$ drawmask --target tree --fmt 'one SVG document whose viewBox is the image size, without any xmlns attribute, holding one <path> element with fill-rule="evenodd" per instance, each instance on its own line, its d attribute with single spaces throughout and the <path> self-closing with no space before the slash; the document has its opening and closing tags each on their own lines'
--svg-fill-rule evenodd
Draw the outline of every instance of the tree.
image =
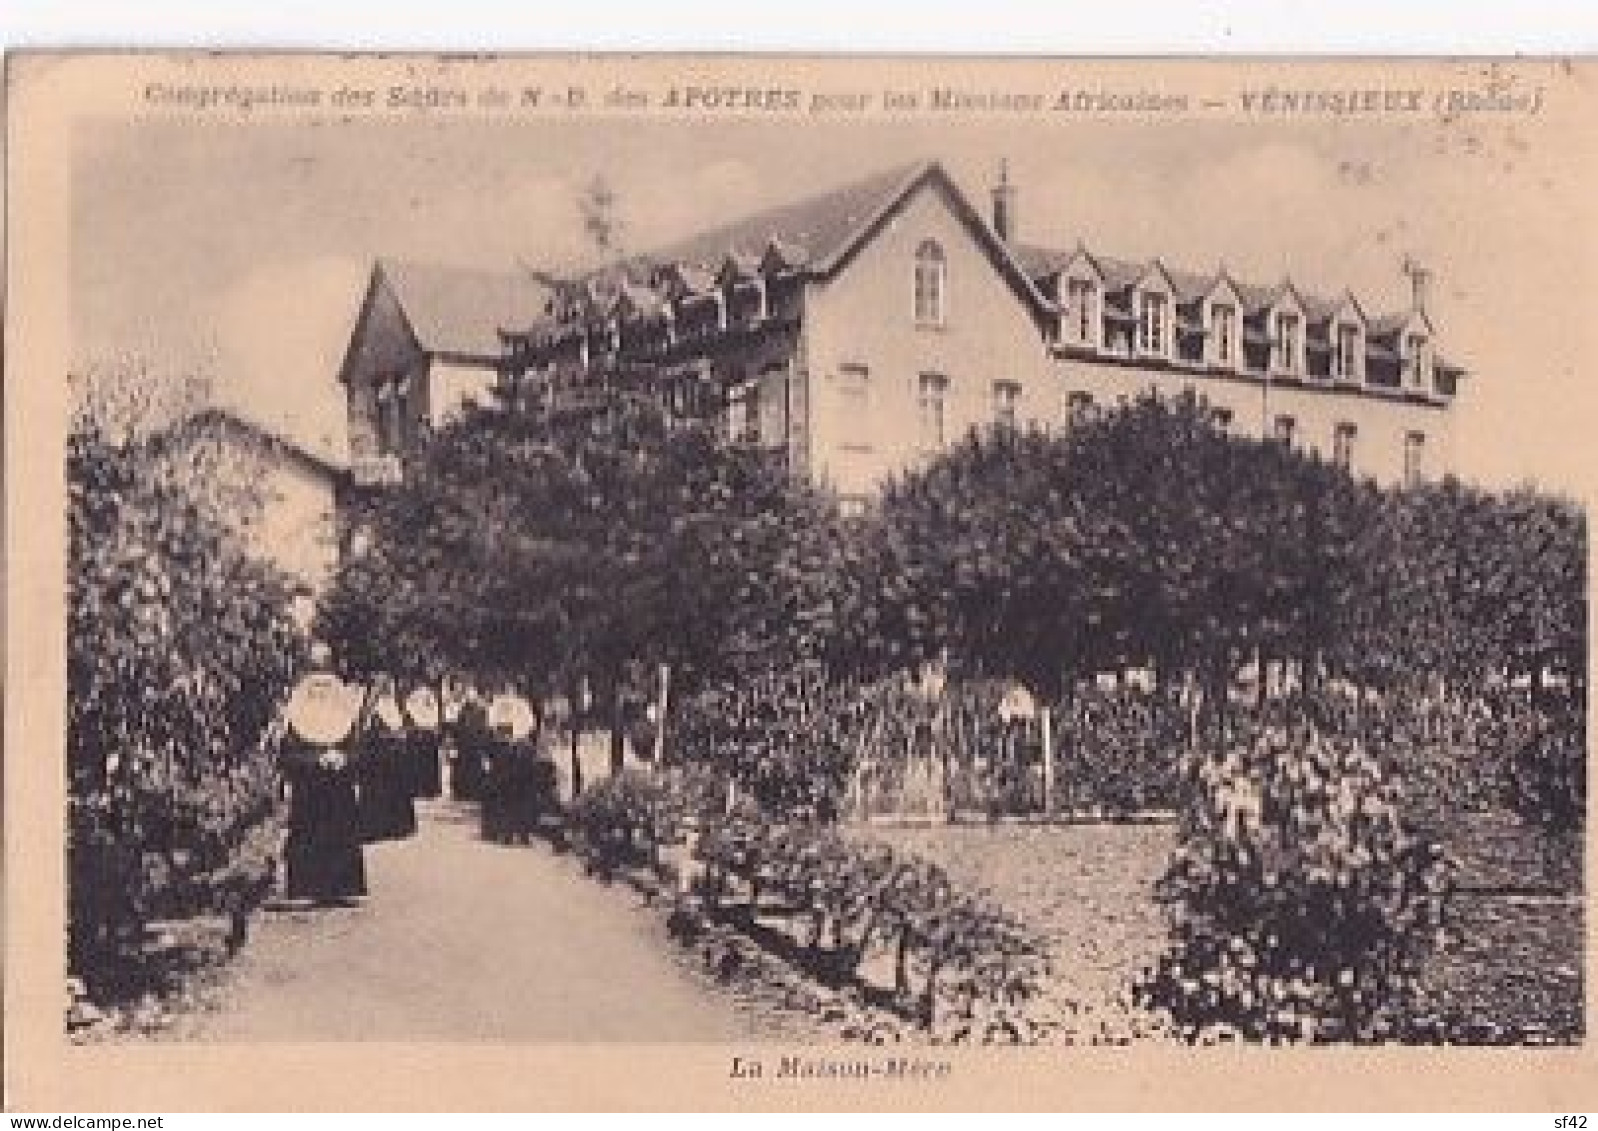
<svg viewBox="0 0 1598 1131">
<path fill-rule="evenodd" d="M 272 759 L 262 737 L 300 651 L 289 615 L 285 581 L 244 552 L 230 528 L 179 482 L 155 473 L 161 455 L 122 426 L 109 435 L 92 403 L 74 419 L 68 440 L 69 544 L 68 636 L 69 963 L 100 996 L 128 990 L 141 977 L 142 930 L 151 918 L 220 911 L 241 916 L 269 884 L 275 790 Z"/>
<path fill-rule="evenodd" d="M 602 260 L 612 259 L 620 252 L 621 236 L 625 225 L 619 217 L 617 197 L 607 180 L 601 175 L 596 174 L 585 185 L 578 198 L 578 207 L 585 235 Z"/>
<path fill-rule="evenodd" d="M 545 412 L 494 408 L 470 414 L 432 438 L 402 485 L 372 499 L 361 513 L 368 547 L 345 565 L 323 610 L 323 624 L 351 666 L 405 672 L 463 671 L 483 681 L 511 680 L 532 693 L 592 686 L 619 736 L 633 673 L 670 663 L 685 690 L 742 671 L 770 667 L 808 647 L 805 627 L 785 628 L 818 587 L 807 534 L 825 519 L 827 503 L 792 478 L 773 453 L 723 443 L 709 425 L 669 421 L 652 398 L 613 389 L 598 392 L 579 408 Z"/>
</svg>

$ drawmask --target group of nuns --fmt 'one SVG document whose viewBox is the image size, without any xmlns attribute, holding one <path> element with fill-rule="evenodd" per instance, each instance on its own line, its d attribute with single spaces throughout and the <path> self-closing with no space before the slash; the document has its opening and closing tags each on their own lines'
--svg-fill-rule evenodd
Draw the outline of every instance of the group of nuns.
<svg viewBox="0 0 1598 1131">
<path fill-rule="evenodd" d="M 508 691 L 486 703 L 472 696 L 462 706 L 458 715 L 451 778 L 452 793 L 457 799 L 478 801 L 483 839 L 501 843 L 528 843 L 543 818 L 556 812 L 558 784 L 555 767 L 542 745 L 542 720 L 528 700 Z"/>
<path fill-rule="evenodd" d="M 328 648 L 318 643 L 312 650 L 310 670 L 297 683 L 283 712 L 279 749 L 280 772 L 289 792 L 288 834 L 284 850 L 287 898 L 325 905 L 345 904 L 367 895 L 363 845 L 407 838 L 417 833 L 416 799 L 439 797 L 442 791 L 441 753 L 445 714 L 437 697 L 421 688 L 401 701 L 391 681 L 381 677 L 366 687 L 348 683 L 331 670 Z M 505 843 L 528 842 L 542 815 L 553 811 L 557 787 L 553 763 L 539 753 L 539 718 L 525 700 L 506 693 L 486 705 L 473 696 L 459 708 L 451 776 L 451 795 L 480 802 L 484 838 Z"/>
</svg>

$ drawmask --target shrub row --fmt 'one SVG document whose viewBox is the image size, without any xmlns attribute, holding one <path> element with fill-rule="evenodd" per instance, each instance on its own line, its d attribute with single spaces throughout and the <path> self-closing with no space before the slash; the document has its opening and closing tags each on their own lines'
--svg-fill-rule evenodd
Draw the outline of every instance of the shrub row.
<svg viewBox="0 0 1598 1131">
<path fill-rule="evenodd" d="M 677 768 L 654 773 L 631 768 L 588 787 L 570 811 L 577 844 L 593 871 L 608 875 L 621 867 L 662 867 L 662 850 L 675 844 L 687 850 L 693 875 L 689 887 L 706 914 L 771 938 L 763 923 L 775 918 L 786 924 L 781 934 L 800 961 L 825 982 L 865 987 L 862 967 L 871 956 L 892 957 L 891 1002 L 929 1030 L 1017 1040 L 1029 1036 L 1026 1005 L 1040 993 L 1047 965 L 1044 942 L 985 895 L 960 889 L 937 865 L 879 844 L 850 839 L 827 825 L 775 822 L 750 806 L 726 815 L 722 784 L 702 771 Z"/>
</svg>

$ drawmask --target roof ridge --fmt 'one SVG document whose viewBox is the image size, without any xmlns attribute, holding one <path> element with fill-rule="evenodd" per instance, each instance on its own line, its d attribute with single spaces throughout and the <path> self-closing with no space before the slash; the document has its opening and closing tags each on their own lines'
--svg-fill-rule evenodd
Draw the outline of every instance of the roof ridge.
<svg viewBox="0 0 1598 1131">
<path fill-rule="evenodd" d="M 233 401 L 202 404 L 175 420 L 165 431 L 175 436 L 182 432 L 204 426 L 211 421 L 231 424 L 253 434 L 335 474 L 346 471 L 346 457 L 337 452 L 320 449 L 303 437 L 292 434 L 286 429 L 287 420 L 270 421 L 254 409 Z"/>
<path fill-rule="evenodd" d="M 884 204 L 939 164 L 935 159 L 923 158 L 888 167 L 804 196 L 773 205 L 611 261 L 588 274 L 598 274 L 645 265 L 681 264 L 685 266 L 717 268 L 731 252 L 759 256 L 774 239 L 789 247 L 805 246 L 804 231 L 794 231 L 792 222 L 815 218 L 818 227 L 837 218 L 825 214 L 822 206 L 846 201 L 862 205 L 861 214 L 846 217 L 845 227 L 849 232 L 870 222 Z M 713 254 L 692 254 L 712 247 Z M 813 259 L 820 260 L 828 256 L 816 256 L 811 248 Z"/>
</svg>

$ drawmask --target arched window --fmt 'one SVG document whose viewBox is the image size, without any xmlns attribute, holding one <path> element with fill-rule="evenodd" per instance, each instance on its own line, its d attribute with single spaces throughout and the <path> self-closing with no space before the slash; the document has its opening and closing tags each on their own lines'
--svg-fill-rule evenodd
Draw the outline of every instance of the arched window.
<svg viewBox="0 0 1598 1131">
<path fill-rule="evenodd" d="M 946 318 L 947 266 L 944 251 L 936 241 L 929 239 L 924 241 L 917 247 L 914 270 L 914 319 L 917 325 L 942 326 Z"/>
</svg>

